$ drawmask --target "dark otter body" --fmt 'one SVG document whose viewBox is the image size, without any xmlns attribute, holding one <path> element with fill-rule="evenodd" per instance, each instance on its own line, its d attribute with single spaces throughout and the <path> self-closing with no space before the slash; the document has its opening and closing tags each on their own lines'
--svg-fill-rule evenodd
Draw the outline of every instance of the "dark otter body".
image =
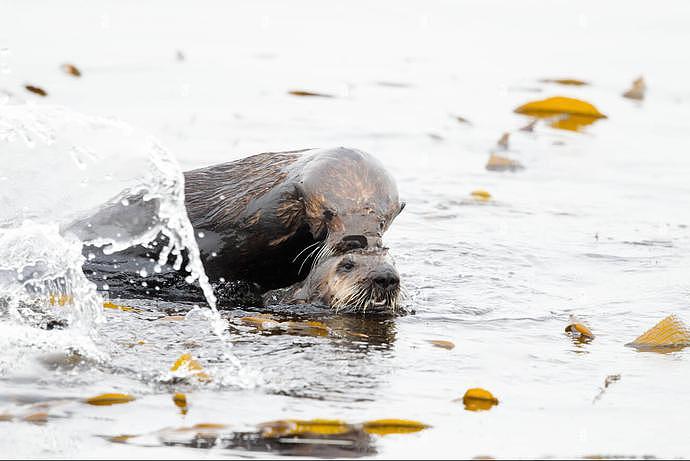
<svg viewBox="0 0 690 461">
<path fill-rule="evenodd" d="M 324 240 L 325 248 L 321 255 L 343 252 L 352 248 L 381 247 L 381 236 L 401 209 L 396 185 L 392 177 L 377 160 L 368 154 L 353 149 L 337 148 L 293 152 L 260 154 L 233 162 L 204 168 L 185 173 L 186 206 L 190 220 L 197 234 L 197 240 L 206 271 L 212 282 L 220 279 L 249 281 L 259 284 L 263 290 L 285 287 L 305 278 L 309 269 L 304 263 L 309 254 L 308 247 Z"/>
<path fill-rule="evenodd" d="M 313 265 L 332 256 L 359 249 L 382 247 L 381 236 L 402 209 L 394 179 L 374 157 L 361 151 L 342 148 L 259 154 L 235 161 L 185 172 L 185 203 L 188 215 L 195 232 L 205 270 L 212 284 L 236 281 L 256 285 L 259 292 L 291 285 L 305 278 Z M 131 273 L 155 261 L 155 248 L 136 247 L 104 258 L 100 255 L 85 265 L 86 273 L 96 280 L 104 271 L 109 273 L 111 294 L 119 295 L 114 279 L 130 279 L 122 284 L 127 296 L 134 296 L 133 290 L 142 291 L 137 282 L 131 283 Z M 180 286 L 174 272 L 155 274 L 150 268 L 147 273 L 163 284 L 158 291 L 146 290 L 146 295 L 166 296 L 164 288 Z M 105 268 L 114 257 L 119 261 L 118 267 Z"/>
</svg>

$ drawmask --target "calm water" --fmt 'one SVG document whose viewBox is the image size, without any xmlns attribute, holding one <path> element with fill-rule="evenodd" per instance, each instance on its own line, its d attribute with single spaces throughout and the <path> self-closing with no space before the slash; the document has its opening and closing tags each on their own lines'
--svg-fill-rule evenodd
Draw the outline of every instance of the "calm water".
<svg viewBox="0 0 690 461">
<path fill-rule="evenodd" d="M 90 339 L 67 330 L 45 331 L 0 320 L 4 352 L 0 360 L 0 414 L 31 415 L 37 402 L 50 401 L 47 423 L 0 422 L 2 456 L 262 457 L 278 455 L 416 457 L 643 455 L 686 457 L 690 454 L 685 428 L 690 421 L 690 352 L 645 353 L 623 346 L 672 312 L 690 323 L 690 180 L 690 56 L 676 48 L 689 40 L 687 3 L 604 5 L 594 2 L 444 2 L 324 3 L 306 1 L 288 5 L 280 2 L 209 3 L 198 7 L 156 2 L 145 4 L 75 3 L 70 6 L 28 2 L 2 5 L 0 46 L 11 50 L 0 57 L 10 73 L 0 75 L 0 87 L 32 102 L 59 104 L 87 114 L 115 116 L 158 137 L 185 170 L 263 151 L 348 145 L 374 153 L 392 171 L 407 206 L 384 238 L 395 257 L 416 314 L 394 319 L 369 319 L 314 313 L 275 312 L 274 321 L 321 321 L 329 330 L 323 335 L 299 328 L 258 331 L 240 319 L 257 312 L 224 311 L 230 330 L 214 335 L 204 309 L 179 319 L 191 306 L 119 300 L 137 311 L 109 311 Z M 353 424 L 383 418 L 413 419 L 432 426 L 420 432 L 379 437 L 358 433 L 354 442 L 298 446 L 256 440 L 256 425 L 273 419 L 340 419 Z M 581 97 L 609 116 L 576 132 L 555 129 L 540 121 L 532 133 L 518 130 L 530 120 L 512 112 L 521 103 L 556 95 Z M 212 381 L 175 383 L 168 369 L 185 351 L 195 355 Z M 501 402 L 488 412 L 469 412 L 456 399 L 471 387 L 488 388 Z M 201 423 L 227 423 L 210 450 L 192 436 L 163 430 Z M 136 395 L 133 403 L 107 407 L 86 406 L 78 400 L 107 391 Z M 513 173 L 488 172 L 484 167 L 491 151 L 519 160 L 526 169 Z M 572 340 L 563 332 L 571 314 L 587 324 L 597 337 L 587 344 Z M 642 73 L 650 88 L 643 103 L 619 96 Z M 581 78 L 592 85 L 567 88 L 539 80 L 562 77 Z M 78 81 L 59 72 L 59 64 L 73 61 L 85 74 Z M 331 93 L 335 98 L 303 98 L 287 95 L 289 89 Z M 173 392 L 186 392 L 190 410 L 184 416 L 171 400 Z M 44 101 L 23 91 L 26 82 L 43 86 L 50 94 Z M 511 132 L 508 151 L 500 151 L 495 143 L 504 132 Z M 596 402 L 607 375 L 622 375 Z M 475 188 L 491 192 L 489 202 L 470 197 Z M 433 346 L 429 340 L 453 341 L 452 351 Z M 109 436 L 138 434 L 126 443 L 112 443 Z"/>
</svg>

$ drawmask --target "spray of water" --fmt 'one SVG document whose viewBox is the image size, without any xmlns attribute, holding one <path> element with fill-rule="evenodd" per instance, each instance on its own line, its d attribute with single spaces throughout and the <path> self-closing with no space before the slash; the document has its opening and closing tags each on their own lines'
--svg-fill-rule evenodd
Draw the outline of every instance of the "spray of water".
<svg viewBox="0 0 690 461">
<path fill-rule="evenodd" d="M 25 319 L 40 308 L 67 311 L 69 323 L 85 327 L 102 319 L 102 300 L 94 284 L 88 281 L 81 270 L 84 259 L 81 252 L 84 245 L 95 245 L 110 253 L 141 244 L 150 244 L 160 233 L 167 238 L 158 263 L 164 266 L 170 254 L 177 255 L 179 267 L 182 251 L 188 255 L 187 282 L 198 282 L 212 310 L 214 330 L 219 333 L 225 328 L 215 309 L 215 297 L 201 262 L 193 231 L 184 206 L 184 176 L 174 159 L 159 143 L 122 122 L 105 118 L 87 116 L 59 107 L 19 104 L 0 106 L 0 150 L 3 156 L 0 174 L 0 304 L 16 319 Z M 136 193 L 142 196 L 139 206 L 130 206 L 126 199 L 119 200 L 117 214 L 110 220 L 88 219 L 104 204 L 126 193 Z"/>
</svg>

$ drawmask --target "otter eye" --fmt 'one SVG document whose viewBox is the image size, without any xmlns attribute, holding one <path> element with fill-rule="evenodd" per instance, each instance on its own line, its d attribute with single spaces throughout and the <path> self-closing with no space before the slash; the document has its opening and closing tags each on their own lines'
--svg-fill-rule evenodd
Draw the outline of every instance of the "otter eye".
<svg viewBox="0 0 690 461">
<path fill-rule="evenodd" d="M 349 272 L 355 268 L 355 264 L 351 261 L 348 260 L 341 264 L 341 268 L 345 271 Z"/>
<path fill-rule="evenodd" d="M 336 213 L 334 210 L 330 209 L 326 209 L 323 213 L 325 219 L 329 221 L 333 219 L 336 215 Z"/>
</svg>

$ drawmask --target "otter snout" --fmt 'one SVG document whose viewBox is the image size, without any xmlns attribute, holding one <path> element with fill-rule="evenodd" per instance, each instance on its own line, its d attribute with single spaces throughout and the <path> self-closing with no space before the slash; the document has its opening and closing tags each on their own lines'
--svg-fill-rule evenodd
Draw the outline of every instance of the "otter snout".
<svg viewBox="0 0 690 461">
<path fill-rule="evenodd" d="M 391 268 L 387 268 L 378 270 L 372 274 L 372 279 L 375 285 L 379 288 L 386 291 L 391 290 L 397 288 L 400 282 L 399 276 L 396 271 Z"/>
</svg>

